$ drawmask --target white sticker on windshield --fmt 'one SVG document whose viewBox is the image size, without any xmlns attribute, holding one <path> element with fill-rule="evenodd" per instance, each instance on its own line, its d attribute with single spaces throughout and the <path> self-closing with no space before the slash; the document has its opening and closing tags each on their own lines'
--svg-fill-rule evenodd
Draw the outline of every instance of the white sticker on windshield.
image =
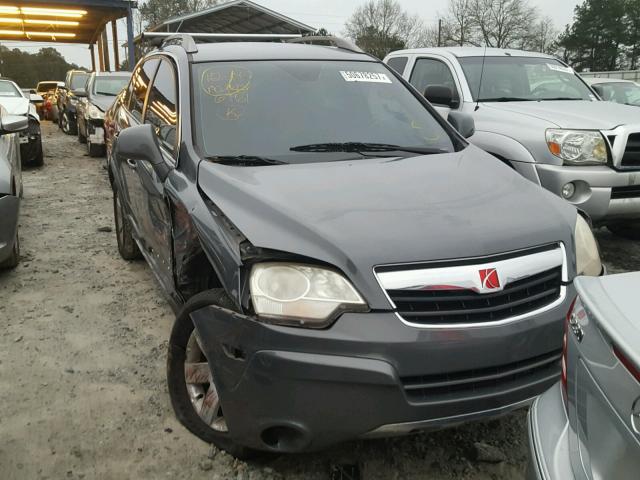
<svg viewBox="0 0 640 480">
<path fill-rule="evenodd" d="M 383 73 L 366 72 L 350 71 L 340 71 L 340 73 L 346 82 L 358 82 L 381 83 L 392 83 L 388 76 Z"/>
<path fill-rule="evenodd" d="M 570 67 L 565 67 L 560 65 L 552 64 L 547 64 L 547 67 L 551 70 L 557 71 L 569 74 L 573 74 L 574 72 L 572 68 Z"/>
</svg>

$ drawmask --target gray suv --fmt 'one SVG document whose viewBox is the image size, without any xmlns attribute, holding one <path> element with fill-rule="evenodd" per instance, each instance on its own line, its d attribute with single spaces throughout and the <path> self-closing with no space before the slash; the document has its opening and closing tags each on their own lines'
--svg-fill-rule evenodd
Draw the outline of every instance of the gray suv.
<svg viewBox="0 0 640 480">
<path fill-rule="evenodd" d="M 119 251 L 124 259 L 146 258 L 178 313 L 169 342 L 168 388 L 177 417 L 192 433 L 241 457 L 257 450 L 291 452 L 318 449 L 343 440 L 409 433 L 498 415 L 526 405 L 553 383 L 559 374 L 563 321 L 575 292 L 572 281 L 576 274 L 599 275 L 602 270 L 597 246 L 588 224 L 570 204 L 539 188 L 464 139 L 409 84 L 380 61 L 339 40 L 336 47 L 290 43 L 219 43 L 198 45 L 187 35 L 171 37 L 136 66 L 129 86 L 107 113 L 114 140 L 108 157 Z M 473 121 L 455 113 L 451 119 L 466 135 L 473 132 Z"/>
<path fill-rule="evenodd" d="M 629 106 L 602 102 L 590 88 L 570 67 L 551 56 L 524 51 L 467 47 L 397 50 L 384 60 L 400 73 L 445 116 L 451 111 L 473 114 L 477 130 L 470 141 L 493 155 L 533 182 L 544 187 L 587 213 L 596 225 L 607 225 L 614 233 L 640 240 L 640 125 L 637 109 Z"/>
</svg>

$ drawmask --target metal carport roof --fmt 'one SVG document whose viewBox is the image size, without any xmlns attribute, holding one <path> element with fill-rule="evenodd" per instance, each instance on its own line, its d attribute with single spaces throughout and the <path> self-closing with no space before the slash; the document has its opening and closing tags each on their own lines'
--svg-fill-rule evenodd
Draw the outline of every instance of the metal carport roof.
<svg viewBox="0 0 640 480">
<path fill-rule="evenodd" d="M 214 6 L 205 10 L 172 18 L 159 25 L 152 27 L 148 31 L 167 32 L 198 33 L 226 33 L 249 34 L 302 34 L 315 32 L 315 28 L 302 23 L 248 0 L 234 0 Z"/>
</svg>

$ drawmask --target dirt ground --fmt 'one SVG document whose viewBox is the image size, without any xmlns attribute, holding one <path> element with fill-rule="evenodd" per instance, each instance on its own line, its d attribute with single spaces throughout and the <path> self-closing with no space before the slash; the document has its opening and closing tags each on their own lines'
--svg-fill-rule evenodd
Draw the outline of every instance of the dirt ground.
<svg viewBox="0 0 640 480">
<path fill-rule="evenodd" d="M 285 479 L 347 479 L 356 464 L 363 479 L 522 479 L 528 455 L 524 411 L 501 419 L 428 434 L 402 438 L 350 443 L 319 454 L 273 457 L 249 464 L 237 461 L 199 441 L 178 424 L 171 409 L 165 381 L 166 343 L 174 316 L 145 262 L 126 263 L 118 255 L 113 227 L 112 198 L 102 160 L 90 158 L 74 137 L 66 137 L 52 124 L 44 124 L 45 168 L 23 172 L 25 192 L 20 227 L 23 260 L 15 271 L 0 273 L 0 464 L 1 479 L 128 478 Z M 604 230 L 597 233 L 610 271 L 637 270 L 640 265 L 640 247 L 632 242 L 615 239 Z M 477 441 L 495 448 L 496 463 L 477 460 Z"/>
</svg>

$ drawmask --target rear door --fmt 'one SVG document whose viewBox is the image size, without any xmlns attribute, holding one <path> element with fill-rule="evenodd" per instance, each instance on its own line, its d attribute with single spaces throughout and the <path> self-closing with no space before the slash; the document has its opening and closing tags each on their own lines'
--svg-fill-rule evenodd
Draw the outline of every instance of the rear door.
<svg viewBox="0 0 640 480">
<path fill-rule="evenodd" d="M 579 288 L 585 307 L 585 311 L 575 310 L 578 329 L 569 329 L 568 410 L 571 425 L 570 438 L 572 468 L 577 477 L 597 480 L 614 479 L 619 480 L 640 478 L 640 368 L 632 358 L 637 357 L 624 340 L 633 336 L 640 340 L 640 318 L 635 314 L 637 302 L 626 302 L 635 312 L 625 319 L 623 301 L 611 295 L 612 289 L 629 288 L 629 281 L 621 283 L 614 275 L 613 280 L 605 279 L 605 289 L 596 286 L 601 279 L 595 279 L 591 288 Z M 636 274 L 635 286 L 627 291 L 632 301 L 640 285 L 640 274 Z M 640 349 L 639 342 L 634 348 L 637 354 Z M 636 329 L 636 335 L 631 334 L 632 329 Z"/>
</svg>

